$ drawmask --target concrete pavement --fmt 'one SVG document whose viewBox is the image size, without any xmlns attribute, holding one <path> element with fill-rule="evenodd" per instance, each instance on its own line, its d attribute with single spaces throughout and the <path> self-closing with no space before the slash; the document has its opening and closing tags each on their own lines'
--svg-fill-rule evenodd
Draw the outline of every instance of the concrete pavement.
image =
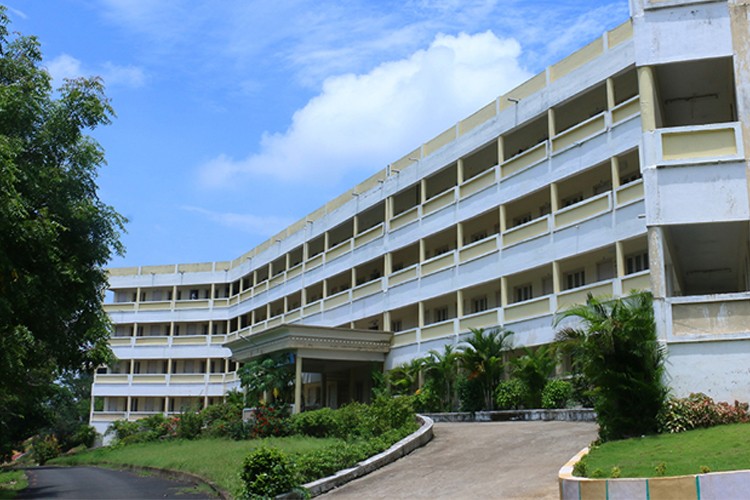
<svg viewBox="0 0 750 500">
<path fill-rule="evenodd" d="M 394 463 L 328 493 L 319 498 L 364 499 L 377 498 L 400 499 L 426 498 L 435 499 L 489 499 L 559 499 L 557 473 L 569 458 L 596 438 L 597 424 L 576 422 L 493 422 L 489 423 L 435 423 L 433 441 Z"/>
</svg>

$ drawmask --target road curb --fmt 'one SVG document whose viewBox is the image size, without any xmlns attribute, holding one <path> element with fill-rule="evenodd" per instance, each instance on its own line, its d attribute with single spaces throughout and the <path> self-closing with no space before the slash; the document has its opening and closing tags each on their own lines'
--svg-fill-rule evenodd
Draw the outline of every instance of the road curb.
<svg viewBox="0 0 750 500">
<path fill-rule="evenodd" d="M 427 416 L 417 415 L 417 418 L 422 422 L 419 429 L 405 438 L 399 441 L 386 450 L 363 461 L 351 468 L 341 470 L 330 476 L 307 483 L 302 486 L 314 497 L 320 495 L 343 485 L 355 479 L 359 478 L 395 461 L 429 442 L 433 436 L 433 420 Z"/>
</svg>

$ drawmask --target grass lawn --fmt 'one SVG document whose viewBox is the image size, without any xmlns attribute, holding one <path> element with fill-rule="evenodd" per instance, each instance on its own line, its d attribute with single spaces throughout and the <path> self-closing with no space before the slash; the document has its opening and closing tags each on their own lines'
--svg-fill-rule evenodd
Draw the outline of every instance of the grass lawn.
<svg viewBox="0 0 750 500">
<path fill-rule="evenodd" d="M 290 437 L 259 439 L 237 441 L 222 439 L 176 440 L 135 444 L 112 448 L 103 448 L 51 460 L 49 464 L 66 465 L 99 464 L 112 465 L 129 464 L 190 472 L 209 479 L 234 495 L 238 494 L 242 488 L 239 473 L 243 459 L 250 451 L 263 444 L 280 449 L 290 454 L 309 452 L 340 442 L 340 440 L 294 436 Z"/>
<path fill-rule="evenodd" d="M 587 477 L 595 477 L 594 471 L 598 469 L 604 474 L 600 477 L 609 477 L 613 467 L 619 467 L 622 477 L 654 477 L 658 475 L 655 469 L 661 463 L 666 464 L 666 476 L 686 475 L 700 473 L 703 465 L 712 472 L 745 469 L 750 469 L 750 447 L 746 445 L 750 439 L 750 424 L 732 424 L 674 434 L 667 434 L 617 441 L 607 442 L 591 451 L 586 459 Z"/>
<path fill-rule="evenodd" d="M 0 469 L 0 499 L 8 499 L 15 498 L 17 492 L 27 487 L 28 483 L 27 479 L 23 471 L 17 470 L 4 470 Z"/>
</svg>

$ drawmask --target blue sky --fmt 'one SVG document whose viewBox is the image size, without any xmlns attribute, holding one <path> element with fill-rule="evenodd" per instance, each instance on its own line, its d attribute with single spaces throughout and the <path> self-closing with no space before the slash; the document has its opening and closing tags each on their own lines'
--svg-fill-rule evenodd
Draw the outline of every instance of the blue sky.
<svg viewBox="0 0 750 500">
<path fill-rule="evenodd" d="M 452 0 L 350 1 L 302 0 L 258 1 L 86 0 L 7 0 L 13 30 L 40 38 L 47 68 L 57 83 L 66 77 L 101 75 L 118 116 L 112 124 L 93 133 L 106 150 L 108 163 L 99 173 L 100 196 L 130 220 L 125 236 L 126 256 L 112 260 L 113 267 L 233 259 L 408 152 L 519 83 L 628 18 L 627 0 Z"/>
</svg>

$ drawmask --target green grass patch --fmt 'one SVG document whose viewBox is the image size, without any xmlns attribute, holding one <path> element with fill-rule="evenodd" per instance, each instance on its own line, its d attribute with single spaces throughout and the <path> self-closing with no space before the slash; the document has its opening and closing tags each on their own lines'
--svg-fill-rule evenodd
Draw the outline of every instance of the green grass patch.
<svg viewBox="0 0 750 500">
<path fill-rule="evenodd" d="M 619 468 L 621 477 L 655 477 L 661 475 L 671 476 L 723 471 L 750 469 L 750 448 L 746 444 L 750 439 L 750 424 L 731 424 L 673 434 L 664 434 L 624 440 L 607 442 L 593 449 L 584 460 L 587 477 L 610 477 L 613 467 Z"/>
<path fill-rule="evenodd" d="M 306 453 L 322 449 L 340 442 L 338 439 L 292 436 L 236 441 L 224 439 L 174 440 L 134 444 L 117 447 L 107 447 L 52 460 L 49 464 L 66 465 L 100 464 L 109 465 L 134 465 L 190 472 L 208 479 L 236 496 L 242 488 L 239 472 L 244 458 L 249 452 L 262 445 L 278 448 L 289 454 Z"/>
<path fill-rule="evenodd" d="M 0 470 L 0 499 L 10 499 L 15 498 L 17 493 L 24 489 L 28 486 L 28 481 L 24 472 L 20 470 Z"/>
</svg>

